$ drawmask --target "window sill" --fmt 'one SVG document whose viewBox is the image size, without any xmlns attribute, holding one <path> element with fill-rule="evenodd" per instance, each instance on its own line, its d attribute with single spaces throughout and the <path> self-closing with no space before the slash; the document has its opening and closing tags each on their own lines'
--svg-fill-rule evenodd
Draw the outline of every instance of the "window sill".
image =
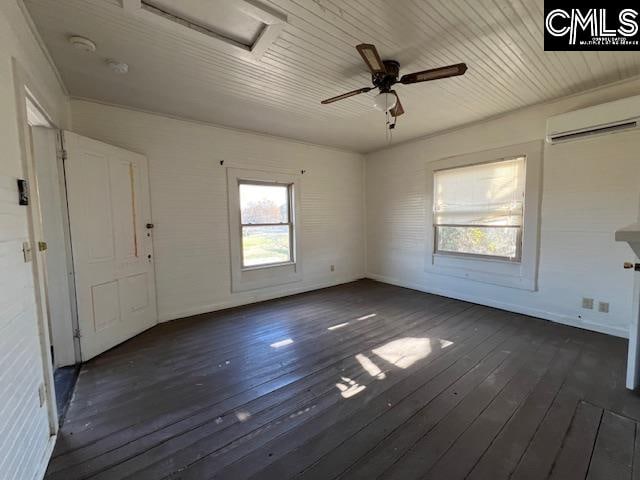
<svg viewBox="0 0 640 480">
<path fill-rule="evenodd" d="M 262 270 L 280 267 L 293 265 L 293 266 L 297 265 L 295 261 L 286 261 L 288 262 L 275 263 L 260 265 L 246 267 L 242 267 L 241 271 L 246 272 L 253 271 Z"/>
<path fill-rule="evenodd" d="M 428 257 L 424 270 L 428 273 L 450 276 L 477 282 L 531 291 L 536 291 L 535 277 L 522 263 L 503 260 L 454 255 L 432 254 Z"/>
<path fill-rule="evenodd" d="M 485 262 L 492 263 L 497 263 L 509 265 L 520 265 L 522 260 L 511 260 L 501 257 L 495 257 L 482 255 L 468 254 L 462 254 L 438 252 L 433 254 L 434 259 L 437 258 L 441 258 L 445 259 L 449 258 L 465 260 Z"/>
</svg>

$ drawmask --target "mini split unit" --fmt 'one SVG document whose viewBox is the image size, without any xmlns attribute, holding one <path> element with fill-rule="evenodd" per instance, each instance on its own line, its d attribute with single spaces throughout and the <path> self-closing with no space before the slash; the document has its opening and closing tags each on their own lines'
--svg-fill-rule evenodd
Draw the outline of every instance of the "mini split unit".
<svg viewBox="0 0 640 480">
<path fill-rule="evenodd" d="M 640 123 L 640 96 L 632 97 L 570 112 L 552 117 L 547 120 L 546 139 L 547 143 L 553 144 L 581 139 L 587 137 L 617 132 L 637 128 Z"/>
</svg>

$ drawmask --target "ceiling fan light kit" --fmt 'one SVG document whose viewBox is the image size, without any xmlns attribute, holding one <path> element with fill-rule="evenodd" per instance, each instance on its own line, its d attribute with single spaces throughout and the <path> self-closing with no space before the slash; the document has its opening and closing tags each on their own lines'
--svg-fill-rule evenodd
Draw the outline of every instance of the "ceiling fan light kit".
<svg viewBox="0 0 640 480">
<path fill-rule="evenodd" d="M 390 114 L 394 119 L 393 123 L 387 122 L 388 128 L 393 129 L 398 116 L 405 113 L 397 92 L 391 88 L 398 83 L 405 85 L 464 75 L 467 70 L 466 64 L 462 63 L 421 71 L 399 76 L 400 64 L 393 60 L 382 60 L 375 46 L 371 44 L 360 44 L 355 47 L 371 72 L 373 87 L 364 87 L 338 96 L 323 100 L 321 104 L 328 104 L 370 91 L 376 88 L 379 90 L 379 94 L 375 96 L 373 106 L 380 111 Z"/>
<path fill-rule="evenodd" d="M 397 102 L 397 98 L 394 94 L 390 93 L 380 93 L 374 97 L 374 102 L 373 104 L 376 109 L 383 112 L 387 112 L 391 110 L 396 106 Z"/>
</svg>

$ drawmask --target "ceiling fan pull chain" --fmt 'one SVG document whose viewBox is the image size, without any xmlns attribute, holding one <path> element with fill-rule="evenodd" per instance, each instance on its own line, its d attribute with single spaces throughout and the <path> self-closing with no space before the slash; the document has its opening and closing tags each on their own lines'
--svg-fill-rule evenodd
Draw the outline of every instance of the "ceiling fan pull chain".
<svg viewBox="0 0 640 480">
<path fill-rule="evenodd" d="M 385 135 L 387 143 L 390 144 L 392 139 L 392 132 L 390 128 L 389 113 L 388 109 L 385 113 Z"/>
</svg>

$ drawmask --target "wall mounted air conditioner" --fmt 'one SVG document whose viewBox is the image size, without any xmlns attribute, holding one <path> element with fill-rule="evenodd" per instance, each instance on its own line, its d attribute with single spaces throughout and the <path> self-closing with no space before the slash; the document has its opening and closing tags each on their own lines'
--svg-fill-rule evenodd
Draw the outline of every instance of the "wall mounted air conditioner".
<svg viewBox="0 0 640 480">
<path fill-rule="evenodd" d="M 581 139 L 587 137 L 622 131 L 637 128 L 640 124 L 640 95 L 566 113 L 552 117 L 547 120 L 546 139 L 547 143 L 552 144 Z"/>
</svg>

